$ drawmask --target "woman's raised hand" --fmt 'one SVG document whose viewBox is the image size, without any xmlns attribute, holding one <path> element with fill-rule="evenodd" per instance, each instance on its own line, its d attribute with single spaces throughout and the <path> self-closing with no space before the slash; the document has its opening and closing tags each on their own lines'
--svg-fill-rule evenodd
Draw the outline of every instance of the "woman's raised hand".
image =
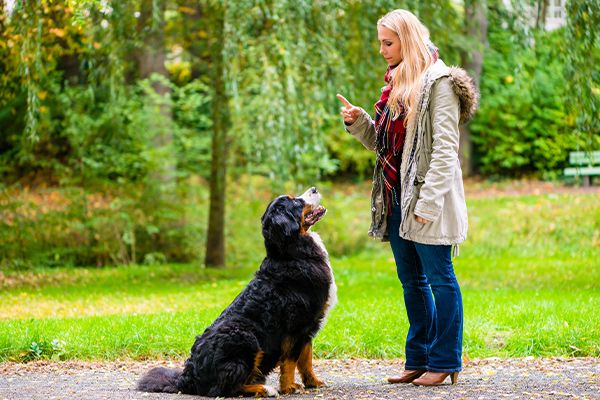
<svg viewBox="0 0 600 400">
<path fill-rule="evenodd" d="M 340 108 L 340 112 L 346 124 L 349 125 L 353 124 L 358 118 L 362 112 L 361 108 L 353 105 L 343 96 L 340 94 L 335 95 L 345 106 Z"/>
</svg>

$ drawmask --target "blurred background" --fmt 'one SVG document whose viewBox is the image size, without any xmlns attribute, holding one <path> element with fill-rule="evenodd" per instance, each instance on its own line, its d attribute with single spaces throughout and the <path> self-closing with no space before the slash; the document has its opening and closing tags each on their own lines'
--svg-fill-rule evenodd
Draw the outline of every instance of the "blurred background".
<svg viewBox="0 0 600 400">
<path fill-rule="evenodd" d="M 394 8 L 408 8 L 425 23 L 446 64 L 464 66 L 480 86 L 481 102 L 477 117 L 461 130 L 461 158 L 468 187 L 482 188 L 494 182 L 531 180 L 560 186 L 578 184 L 581 178 L 563 176 L 572 151 L 592 152 L 600 149 L 599 98 L 600 93 L 599 6 L 596 0 L 433 0 L 429 1 L 169 0 L 3 0 L 0 9 L 0 267 L 19 270 L 47 266 L 96 266 L 190 261 L 200 266 L 250 265 L 262 257 L 259 216 L 275 194 L 298 193 L 315 184 L 339 205 L 356 195 L 359 203 L 339 210 L 339 219 L 323 227 L 338 255 L 370 246 L 367 239 L 369 183 L 375 157 L 343 130 L 336 93 L 343 93 L 349 100 L 371 112 L 383 84 L 386 65 L 378 53 L 376 20 Z"/>
<path fill-rule="evenodd" d="M 339 302 L 315 343 L 316 358 L 401 358 L 408 326 L 390 246 L 368 238 L 371 176 L 375 156 L 344 131 L 336 92 L 372 113 L 382 87 L 386 63 L 378 53 L 376 20 L 396 7 L 412 10 L 426 25 L 446 64 L 463 66 L 474 77 L 481 92 L 480 110 L 469 125 L 461 127 L 460 154 L 466 185 L 470 232 L 454 264 L 465 302 L 464 362 L 474 357 L 600 356 L 600 289 L 600 182 L 600 126 L 599 121 L 600 71 L 600 3 L 596 0 L 433 0 L 429 1 L 281 0 L 0 0 L 0 361 L 183 358 L 189 354 L 190 339 L 204 329 L 247 284 L 265 256 L 260 219 L 268 203 L 279 194 L 299 194 L 312 185 L 320 190 L 329 213 L 315 226 L 328 248 L 337 283 Z"/>
</svg>

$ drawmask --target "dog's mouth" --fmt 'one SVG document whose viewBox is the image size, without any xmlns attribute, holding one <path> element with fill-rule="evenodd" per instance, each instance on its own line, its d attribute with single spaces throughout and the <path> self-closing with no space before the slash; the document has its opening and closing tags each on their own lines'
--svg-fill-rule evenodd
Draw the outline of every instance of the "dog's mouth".
<svg viewBox="0 0 600 400">
<path fill-rule="evenodd" d="M 326 208 L 320 205 L 319 205 L 309 211 L 309 212 L 305 214 L 304 219 L 304 224 L 307 226 L 311 226 L 321 220 L 326 213 L 327 212 Z"/>
</svg>

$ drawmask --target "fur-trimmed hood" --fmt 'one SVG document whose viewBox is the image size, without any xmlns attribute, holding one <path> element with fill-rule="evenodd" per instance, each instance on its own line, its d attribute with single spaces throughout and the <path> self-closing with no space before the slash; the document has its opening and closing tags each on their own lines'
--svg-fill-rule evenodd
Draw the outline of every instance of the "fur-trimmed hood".
<svg viewBox="0 0 600 400">
<path fill-rule="evenodd" d="M 450 67 L 449 79 L 452 83 L 453 89 L 459 98 L 461 110 L 460 117 L 460 122 L 465 123 L 472 119 L 478 107 L 479 99 L 479 93 L 472 77 L 463 69 L 459 67 Z"/>
<path fill-rule="evenodd" d="M 422 87 L 428 91 L 432 83 L 443 76 L 447 76 L 452 84 L 453 90 L 459 98 L 460 104 L 460 123 L 465 123 L 472 119 L 478 107 L 479 97 L 479 93 L 473 80 L 464 69 L 454 66 L 449 68 L 442 60 L 438 60 L 431 68 L 429 72 L 426 76 L 426 81 Z"/>
</svg>

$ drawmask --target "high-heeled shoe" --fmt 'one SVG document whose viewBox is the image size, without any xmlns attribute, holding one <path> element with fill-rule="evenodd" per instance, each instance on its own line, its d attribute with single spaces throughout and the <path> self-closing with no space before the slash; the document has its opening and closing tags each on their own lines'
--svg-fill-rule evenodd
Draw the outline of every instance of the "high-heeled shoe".
<svg viewBox="0 0 600 400">
<path fill-rule="evenodd" d="M 452 385 L 456 384 L 458 380 L 458 372 L 453 372 L 449 373 L 445 372 L 434 372 L 428 371 L 425 375 L 419 378 L 412 381 L 413 385 L 424 386 L 435 386 L 443 384 L 447 377 L 450 376 Z"/>
<path fill-rule="evenodd" d="M 418 378 L 427 372 L 426 370 L 404 370 L 402 374 L 399 376 L 392 376 L 387 378 L 387 381 L 392 384 L 401 383 L 409 383 Z"/>
</svg>

